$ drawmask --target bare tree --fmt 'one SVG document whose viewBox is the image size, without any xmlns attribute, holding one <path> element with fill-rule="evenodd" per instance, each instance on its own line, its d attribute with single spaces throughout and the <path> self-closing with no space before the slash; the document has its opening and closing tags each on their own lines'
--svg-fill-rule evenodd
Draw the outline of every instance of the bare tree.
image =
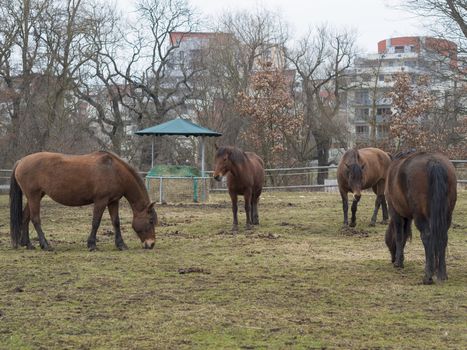
<svg viewBox="0 0 467 350">
<path fill-rule="evenodd" d="M 202 47 L 202 65 L 205 69 L 192 80 L 195 98 L 194 102 L 198 120 L 201 124 L 222 132 L 223 136 L 218 140 L 209 139 L 207 143 L 208 164 L 211 159 L 209 155 L 214 153 L 214 142 L 244 147 L 249 147 L 240 136 L 243 128 L 249 121 L 241 117 L 238 105 L 239 96 L 249 91 L 252 76 L 261 70 L 259 62 L 264 61 L 271 62 L 276 69 L 283 69 L 285 62 L 283 51 L 283 45 L 287 37 L 286 27 L 281 17 L 277 14 L 263 8 L 260 8 L 253 12 L 247 12 L 241 11 L 224 13 L 212 29 L 214 34 L 209 36 L 207 44 Z"/>
<path fill-rule="evenodd" d="M 310 149 L 311 135 L 315 144 L 318 161 L 320 166 L 328 165 L 329 157 L 329 151 L 333 142 L 345 139 L 346 126 L 339 112 L 342 106 L 342 98 L 348 88 L 346 73 L 351 64 L 355 54 L 354 49 L 355 39 L 351 33 L 346 31 L 339 33 L 324 26 L 317 28 L 314 32 L 310 31 L 308 35 L 298 42 L 298 46 L 288 52 L 287 57 L 295 68 L 301 80 L 301 92 L 300 97 L 305 123 L 303 127 L 306 131 L 297 148 L 301 149 L 304 158 L 310 158 Z M 318 183 L 324 183 L 327 173 L 321 172 L 318 179 Z"/>
<path fill-rule="evenodd" d="M 426 68 L 429 72 L 430 76 L 435 77 L 437 81 L 449 87 L 436 95 L 437 102 L 432 113 L 432 121 L 445 131 L 450 130 L 452 144 L 450 148 L 455 147 L 454 143 L 465 145 L 467 135 L 461 131 L 465 129 L 465 119 L 467 115 L 467 100 L 466 96 L 467 74 L 467 4 L 465 0 L 410 0 L 403 3 L 401 7 L 415 14 L 426 22 L 426 26 L 433 36 L 444 40 L 430 40 L 424 48 L 428 53 L 432 53 L 429 60 L 426 64 Z"/>
<path fill-rule="evenodd" d="M 27 153 L 47 149 L 69 152 L 84 151 L 89 148 L 90 142 L 83 131 L 89 127 L 88 121 L 82 111 L 80 104 L 71 93 L 79 68 L 89 60 L 91 50 L 85 39 L 89 29 L 87 18 L 87 12 L 92 5 L 91 0 L 69 0 L 65 2 L 56 0 L 15 0 L 2 2 L 0 30 L 5 44 L 1 50 L 0 69 L 2 87 L 8 93 L 2 94 L 8 112 L 10 145 L 9 157 L 10 162 Z"/>
</svg>

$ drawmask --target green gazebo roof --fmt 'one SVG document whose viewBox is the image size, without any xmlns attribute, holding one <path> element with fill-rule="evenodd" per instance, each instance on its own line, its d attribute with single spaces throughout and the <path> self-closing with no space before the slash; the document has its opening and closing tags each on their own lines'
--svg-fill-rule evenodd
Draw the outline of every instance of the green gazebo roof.
<svg viewBox="0 0 467 350">
<path fill-rule="evenodd" d="M 196 136 L 203 136 L 218 137 L 223 134 L 216 132 L 209 129 L 195 124 L 190 121 L 178 118 L 173 120 L 141 130 L 135 132 L 135 134 L 140 135 L 152 135 L 156 136 L 171 135 Z"/>
</svg>

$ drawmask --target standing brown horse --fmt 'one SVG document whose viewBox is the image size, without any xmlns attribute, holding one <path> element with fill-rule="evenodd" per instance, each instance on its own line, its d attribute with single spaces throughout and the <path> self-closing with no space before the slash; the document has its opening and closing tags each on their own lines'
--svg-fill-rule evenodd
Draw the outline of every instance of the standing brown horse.
<svg viewBox="0 0 467 350">
<path fill-rule="evenodd" d="M 343 205 L 344 221 L 344 225 L 348 225 L 348 192 L 352 192 L 354 196 L 351 209 L 352 214 L 350 226 L 353 227 L 356 225 L 356 214 L 358 203 L 361 197 L 361 191 L 371 187 L 377 196 L 375 202 L 375 207 L 373 215 L 371 219 L 370 226 L 374 226 L 376 223 L 377 214 L 380 206 L 382 205 L 383 223 L 387 223 L 388 215 L 384 192 L 386 176 L 387 170 L 391 162 L 390 156 L 385 152 L 376 148 L 363 148 L 358 150 L 354 149 L 348 150 L 343 156 L 337 168 L 337 179 Z"/>
<path fill-rule="evenodd" d="M 229 194 L 232 202 L 233 220 L 233 224 L 232 231 L 238 231 L 238 220 L 237 213 L 238 209 L 237 202 L 237 197 L 239 194 L 244 196 L 246 217 L 246 230 L 251 229 L 251 224 L 255 225 L 259 225 L 258 203 L 264 180 L 264 163 L 262 159 L 253 152 L 246 152 L 234 147 L 222 147 L 217 149 L 215 160 L 215 168 L 213 176 L 217 181 L 221 181 L 221 176 L 227 175 L 227 182 Z"/>
<path fill-rule="evenodd" d="M 448 233 L 457 196 L 455 168 L 447 157 L 439 153 L 416 152 L 408 155 L 398 155 L 389 168 L 385 194 L 388 202 L 391 220 L 385 236 L 386 243 L 390 251 L 392 261 L 395 267 L 403 268 L 404 248 L 407 240 L 411 235 L 411 221 L 415 220 L 415 225 L 421 233 L 421 237 L 425 250 L 425 274 L 423 284 L 432 284 L 434 271 L 437 270 L 437 278 L 441 281 L 447 279 L 445 256 L 445 251 L 448 239 Z"/>
<path fill-rule="evenodd" d="M 155 232 L 154 227 L 157 221 L 157 216 L 142 180 L 136 171 L 116 155 L 108 152 L 96 152 L 85 155 L 67 155 L 45 152 L 40 152 L 23 157 L 16 163 L 11 177 L 10 192 L 10 213 L 11 235 L 13 247 L 26 246 L 30 249 L 34 248 L 31 243 L 29 237 L 28 227 L 31 220 L 37 232 L 41 248 L 45 250 L 52 250 L 42 231 L 40 216 L 40 203 L 43 196 L 47 195 L 57 202 L 67 206 L 80 206 L 94 203 L 92 229 L 87 242 L 89 250 L 96 250 L 96 235 L 104 211 L 107 206 L 115 232 L 115 243 L 118 249 L 123 250 L 127 248 L 121 235 L 118 210 L 120 197 L 126 197 L 133 211 L 133 219 L 132 226 L 143 243 L 144 248 L 153 249 L 155 242 Z M 23 192 L 28 200 L 24 208 L 22 208 L 22 196 Z"/>
</svg>

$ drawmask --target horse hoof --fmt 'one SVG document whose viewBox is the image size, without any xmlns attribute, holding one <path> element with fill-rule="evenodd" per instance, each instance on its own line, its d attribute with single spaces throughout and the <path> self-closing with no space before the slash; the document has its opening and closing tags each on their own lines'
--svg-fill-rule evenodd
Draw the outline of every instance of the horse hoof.
<svg viewBox="0 0 467 350">
<path fill-rule="evenodd" d="M 423 284 L 425 285 L 429 285 L 433 284 L 433 279 L 431 278 L 426 278 L 426 276 L 423 280 Z"/>
<path fill-rule="evenodd" d="M 29 243 L 26 247 L 27 250 L 35 250 L 36 249 L 34 245 L 30 244 Z"/>
<path fill-rule="evenodd" d="M 123 243 L 123 244 L 118 245 L 117 248 L 121 251 L 128 250 L 128 246 L 127 245 Z"/>
<path fill-rule="evenodd" d="M 92 252 L 97 250 L 97 248 L 94 244 L 94 246 L 88 246 L 89 251 Z"/>
<path fill-rule="evenodd" d="M 394 267 L 400 269 L 404 268 L 404 266 L 402 262 L 400 262 L 400 263 L 396 261 L 395 263 L 394 261 Z"/>
<path fill-rule="evenodd" d="M 374 222 L 370 222 L 369 227 L 375 227 L 376 225 L 376 223 Z"/>
<path fill-rule="evenodd" d="M 48 251 L 52 252 L 53 250 L 53 248 L 49 245 L 45 246 L 41 246 L 41 249 L 44 251 Z"/>
<path fill-rule="evenodd" d="M 356 226 L 356 222 L 351 222 L 349 225 L 349 227 L 355 227 Z"/>
<path fill-rule="evenodd" d="M 231 230 L 233 234 L 234 233 L 238 233 L 238 226 L 237 225 L 233 225 Z"/>
<path fill-rule="evenodd" d="M 382 226 L 383 225 L 387 225 L 388 224 L 388 220 L 386 219 L 385 219 L 381 221 Z"/>
<path fill-rule="evenodd" d="M 437 276 L 437 280 L 441 282 L 445 282 L 448 278 L 446 274 L 440 275 L 438 274 Z"/>
<path fill-rule="evenodd" d="M 253 226 L 250 225 L 246 225 L 245 230 L 249 231 L 253 229 Z"/>
</svg>

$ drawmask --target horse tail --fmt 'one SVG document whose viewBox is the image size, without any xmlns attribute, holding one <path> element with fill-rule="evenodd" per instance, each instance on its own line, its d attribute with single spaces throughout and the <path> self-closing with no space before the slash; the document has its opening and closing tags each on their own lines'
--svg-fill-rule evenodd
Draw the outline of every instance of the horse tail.
<svg viewBox="0 0 467 350">
<path fill-rule="evenodd" d="M 448 190 L 448 176 L 446 168 L 439 162 L 435 160 L 431 160 L 427 163 L 429 191 L 429 223 L 431 238 L 431 250 L 435 255 L 435 262 L 439 256 L 439 254 L 446 246 L 448 239 L 447 233 L 450 224 L 449 215 Z"/>
<path fill-rule="evenodd" d="M 10 200 L 10 231 L 12 246 L 17 249 L 20 242 L 21 232 L 21 228 L 23 216 L 22 199 L 22 191 L 16 179 L 15 173 L 17 164 L 15 166 L 12 172 L 10 183 L 10 190 L 9 194 Z"/>
</svg>

